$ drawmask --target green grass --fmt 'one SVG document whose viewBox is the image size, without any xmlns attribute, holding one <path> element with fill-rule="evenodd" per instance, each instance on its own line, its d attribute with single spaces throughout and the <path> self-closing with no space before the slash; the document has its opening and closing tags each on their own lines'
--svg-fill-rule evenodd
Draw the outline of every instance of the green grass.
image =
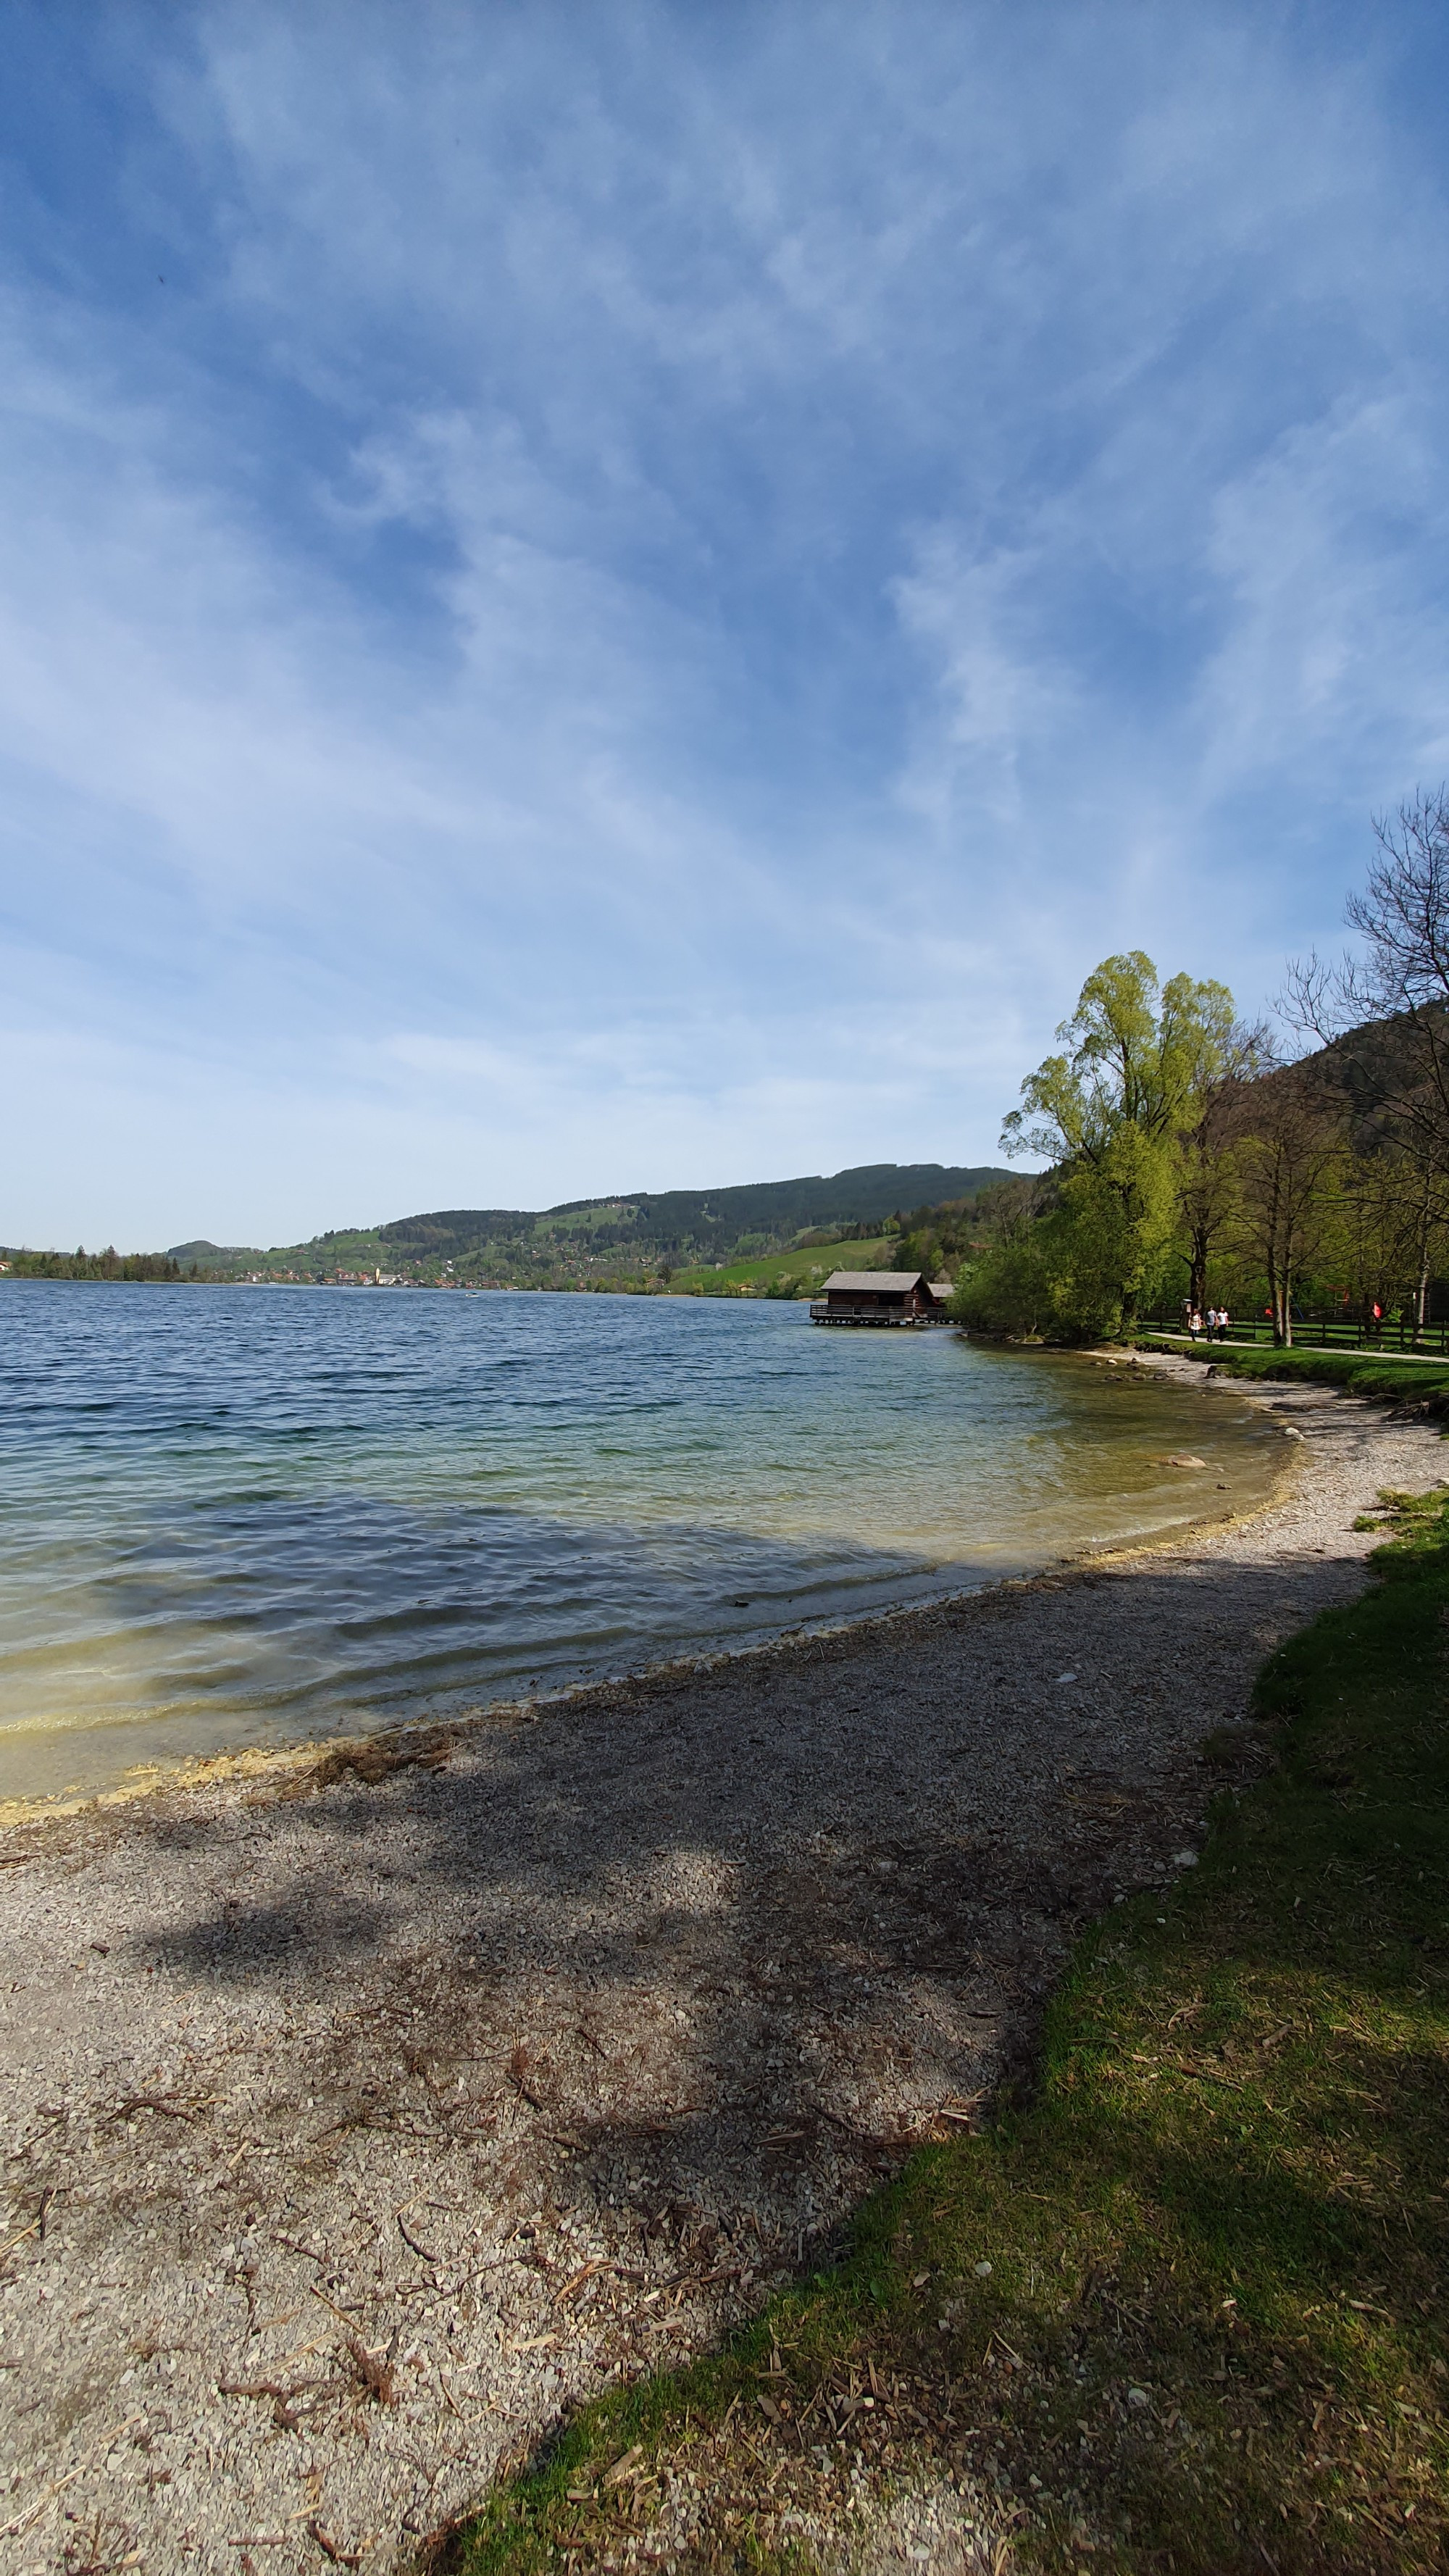
<svg viewBox="0 0 1449 2576">
<path fill-rule="evenodd" d="M 730 1264 L 722 1269 L 700 1266 L 678 1271 L 670 1283 L 673 1293 L 716 1293 L 741 1288 L 765 1289 L 781 1278 L 812 1287 L 836 1269 L 864 1269 L 889 1267 L 895 1248 L 893 1239 L 882 1238 L 872 1241 L 851 1241 L 774 1254 Z"/>
<path fill-rule="evenodd" d="M 1255 1786 L 1219 1795 L 1202 1864 L 1161 1896 L 1118 1909 L 1082 1942 L 1049 2015 L 1036 2094 L 980 2137 L 923 2150 L 863 2208 L 840 2266 L 793 2291 L 719 2355 L 585 2407 L 552 2448 L 520 2468 L 444 2555 L 470 2575 L 619 2565 L 630 2539 L 689 2506 L 689 2567 L 800 2569 L 817 2563 L 786 2510 L 849 2528 L 850 2501 L 939 2473 L 985 2488 L 1016 2565 L 1191 2576 L 1442 2571 L 1449 2553 L 1449 1930 L 1448 1498 L 1389 1497 L 1378 1583 L 1357 1605 L 1325 1615 L 1270 1659 L 1256 1695 L 1266 1765 Z"/>
<path fill-rule="evenodd" d="M 1179 1356 L 1192 1357 L 1226 1375 L 1242 1379 L 1295 1381 L 1335 1385 L 1378 1400 L 1412 1403 L 1438 1412 L 1449 1402 L 1449 1360 L 1341 1350 L 1255 1348 L 1225 1344 L 1190 1346 L 1143 1334 L 1138 1346 L 1172 1351 Z"/>
</svg>

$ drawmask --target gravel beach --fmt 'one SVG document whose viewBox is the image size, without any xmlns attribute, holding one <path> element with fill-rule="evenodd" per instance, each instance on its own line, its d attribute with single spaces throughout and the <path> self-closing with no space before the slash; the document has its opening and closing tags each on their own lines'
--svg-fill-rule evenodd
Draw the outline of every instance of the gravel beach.
<svg viewBox="0 0 1449 2576">
<path fill-rule="evenodd" d="M 1358 1587 L 1373 1538 L 1350 1525 L 1381 1489 L 1439 1483 L 1446 1456 L 1437 1432 L 1320 1390 L 1245 1389 L 1168 1361 L 1209 1404 L 1256 1402 L 1284 1434 L 1284 1482 L 1266 1511 L 1145 1555 L 1099 1560 L 903 1616 L 288 1765 L 17 1824 L 0 1837 L 0 2043 L 9 2211 L 0 2238 L 0 2553 L 14 2570 L 395 2568 L 581 2394 L 699 2348 L 797 2268 L 913 2141 L 969 2127 L 994 2084 L 1029 2055 L 1039 2003 L 1081 1922 L 1120 1894 L 1190 1866 L 1212 1780 L 1197 1751 L 1210 1731 L 1243 1722 L 1253 1673 L 1276 1640 Z"/>
</svg>

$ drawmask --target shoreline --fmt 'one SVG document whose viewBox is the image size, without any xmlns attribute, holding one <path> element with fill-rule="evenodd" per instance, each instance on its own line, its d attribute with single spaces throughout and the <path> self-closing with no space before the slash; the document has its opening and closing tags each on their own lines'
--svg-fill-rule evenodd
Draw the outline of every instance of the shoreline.
<svg viewBox="0 0 1449 2576">
<path fill-rule="evenodd" d="M 610 1704 L 619 1690 L 682 1683 L 715 1671 L 809 1649 L 820 1640 L 871 1635 L 1003 1592 L 1016 1592 L 1086 1567 L 1129 1564 L 1191 1545 L 1202 1531 L 1250 1525 L 1276 1506 L 1295 1473 L 1295 1456 L 1288 1451 L 1265 1494 L 1242 1509 L 1206 1508 L 1163 1532 L 1127 1540 L 1079 1546 L 1026 1571 L 1001 1575 L 845 1618 L 792 1626 L 740 1645 L 703 1649 L 536 1692 L 479 1703 L 453 1715 L 413 1717 L 373 1729 L 138 1766 L 109 1787 L 25 1798 L 0 1798 L 0 1834 L 135 1808 L 157 1798 L 207 1792 L 236 1782 L 284 1796 L 319 1768 L 407 1767 L 425 1750 L 496 1724 L 530 1722 L 556 1709 Z M 1060 1353 L 1089 1363 L 1158 1375 L 1195 1392 L 1200 1391 L 1201 1364 L 1159 1352 L 1120 1351 L 1105 1347 Z M 1241 1382 L 1222 1386 L 1251 1410 L 1269 1411 L 1273 1397 Z"/>
<path fill-rule="evenodd" d="M 1192 1861 L 1208 1797 L 1264 1758 L 1247 1700 L 1263 1654 L 1322 1607 L 1354 1596 L 1374 1537 L 1350 1525 L 1381 1488 L 1442 1482 L 1439 1435 L 1334 1394 L 1274 1387 L 1257 1399 L 1295 1433 L 1275 1495 L 1253 1514 L 933 1603 L 576 1693 L 396 1741 L 303 1752 L 284 1779 L 233 1776 L 6 1832 L 0 2060 L 13 2158 L 0 2359 L 15 2365 L 5 2514 L 28 2567 L 61 2567 L 68 2508 L 151 2571 L 234 2562 L 236 2535 L 255 2534 L 279 2576 L 319 2563 L 310 2521 L 368 2569 L 396 2568 L 579 2398 L 711 2343 L 820 2252 L 867 2189 L 921 2141 L 958 2135 L 1030 2057 L 1040 2008 L 1081 1925 L 1130 1889 L 1167 1884 Z"/>
</svg>

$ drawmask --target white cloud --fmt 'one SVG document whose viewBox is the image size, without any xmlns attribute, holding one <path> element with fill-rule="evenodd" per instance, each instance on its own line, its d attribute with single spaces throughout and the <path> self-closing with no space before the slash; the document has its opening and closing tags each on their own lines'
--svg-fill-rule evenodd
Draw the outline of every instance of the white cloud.
<svg viewBox="0 0 1449 2576">
<path fill-rule="evenodd" d="M 932 664 L 936 694 L 899 787 L 903 804 L 926 815 L 940 833 L 960 817 L 963 804 L 1001 831 L 1020 824 L 1028 791 L 1028 763 L 1081 719 L 1080 692 L 1068 665 L 1054 661 L 1050 636 L 1040 631 L 1039 597 L 1047 571 L 1046 547 L 998 551 L 984 560 L 972 560 L 958 533 L 940 528 L 921 544 L 916 568 L 894 585 L 902 626 Z"/>
<path fill-rule="evenodd" d="M 1195 712 L 1203 732 L 1202 793 L 1211 798 L 1262 775 L 1300 779 L 1311 792 L 1327 765 L 1336 781 L 1356 771 L 1361 795 L 1383 793 L 1385 775 L 1435 773 L 1449 755 L 1449 617 L 1443 606 L 1442 568 L 1449 531 L 1449 505 L 1425 407 L 1409 388 L 1391 388 L 1367 400 L 1335 405 L 1327 417 L 1292 430 L 1217 496 L 1209 562 L 1227 601 L 1223 639 L 1202 670 Z"/>
</svg>

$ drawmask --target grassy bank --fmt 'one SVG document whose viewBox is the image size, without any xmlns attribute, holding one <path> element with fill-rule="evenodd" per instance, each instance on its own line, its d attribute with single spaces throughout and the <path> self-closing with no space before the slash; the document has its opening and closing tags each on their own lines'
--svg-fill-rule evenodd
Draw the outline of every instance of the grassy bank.
<svg viewBox="0 0 1449 2576">
<path fill-rule="evenodd" d="M 1262 1776 L 1217 1800 L 1208 1848 L 1169 1898 L 1134 1899 L 1084 1940 L 1048 2018 L 1038 2093 L 980 2137 L 925 2148 L 863 2209 L 841 2264 L 774 2303 L 761 2324 L 718 2356 L 586 2408 L 548 2455 L 524 2468 L 443 2555 L 468 2572 L 619 2566 L 652 2549 L 691 2567 L 807 2568 L 818 2541 L 899 2485 L 941 2476 L 982 2499 L 983 2520 L 1019 2568 L 1093 2567 L 1199 2576 L 1442 2569 L 1449 2549 L 1449 1933 L 1449 1726 L 1444 1687 L 1449 1595 L 1449 1498 L 1398 1506 L 1370 1594 L 1319 1621 L 1270 1660 L 1258 1688 Z"/>
<path fill-rule="evenodd" d="M 1144 1334 L 1137 1347 L 1166 1351 L 1209 1365 L 1224 1375 L 1250 1380 L 1282 1380 L 1338 1386 L 1376 1400 L 1411 1403 L 1436 1411 L 1449 1410 L 1449 1361 L 1345 1350 L 1237 1348 L 1230 1344 L 1196 1345 Z"/>
</svg>

